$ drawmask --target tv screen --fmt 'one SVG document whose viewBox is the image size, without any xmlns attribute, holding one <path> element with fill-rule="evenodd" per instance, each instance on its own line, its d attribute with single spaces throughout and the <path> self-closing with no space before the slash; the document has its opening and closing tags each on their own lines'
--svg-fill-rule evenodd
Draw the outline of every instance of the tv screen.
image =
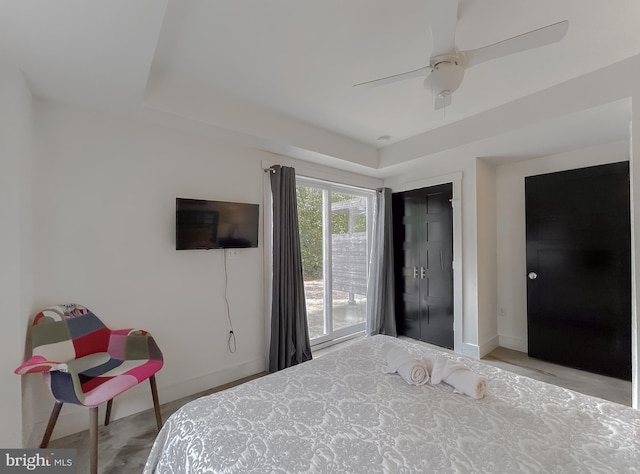
<svg viewBox="0 0 640 474">
<path fill-rule="evenodd" d="M 176 250 L 193 249 L 213 249 L 258 247 L 259 209 L 259 205 L 255 204 L 176 198 Z"/>
</svg>

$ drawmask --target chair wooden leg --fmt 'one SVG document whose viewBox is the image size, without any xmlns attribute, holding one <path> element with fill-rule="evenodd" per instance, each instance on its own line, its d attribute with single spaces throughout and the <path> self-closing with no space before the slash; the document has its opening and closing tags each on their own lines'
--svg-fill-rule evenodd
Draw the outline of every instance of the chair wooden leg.
<svg viewBox="0 0 640 474">
<path fill-rule="evenodd" d="M 159 402 L 158 398 L 156 381 L 155 379 L 155 375 L 153 375 L 149 378 L 154 406 L 157 428 L 159 432 L 162 427 L 162 421 Z"/>
<path fill-rule="evenodd" d="M 47 448 L 49 442 L 60 412 L 64 402 L 56 401 L 52 411 L 50 417 L 46 430 L 41 443 L 39 447 L 42 449 Z"/>
<path fill-rule="evenodd" d="M 91 407 L 90 410 L 90 474 L 98 474 L 98 407 Z"/>
<path fill-rule="evenodd" d="M 107 426 L 109 425 L 111 412 L 112 407 L 113 399 L 110 399 L 107 403 L 105 415 L 105 418 L 104 425 Z"/>
</svg>

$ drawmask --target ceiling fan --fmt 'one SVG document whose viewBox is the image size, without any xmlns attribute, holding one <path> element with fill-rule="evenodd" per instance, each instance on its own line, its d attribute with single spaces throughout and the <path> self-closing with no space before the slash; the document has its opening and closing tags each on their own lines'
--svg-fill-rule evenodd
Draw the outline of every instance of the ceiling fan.
<svg viewBox="0 0 640 474">
<path fill-rule="evenodd" d="M 354 87 L 376 87 L 408 79 L 425 76 L 424 87 L 431 92 L 434 102 L 434 108 L 438 110 L 450 105 L 452 93 L 457 90 L 463 79 L 465 69 L 474 65 L 511 54 L 542 46 L 560 41 L 565 35 L 568 29 L 568 21 L 562 21 L 477 49 L 462 51 L 458 50 L 455 44 L 455 37 L 457 22 L 458 0 L 432 0 L 433 9 L 430 24 L 433 41 L 433 48 L 428 65 L 418 69 L 370 81 L 355 84 Z"/>
</svg>

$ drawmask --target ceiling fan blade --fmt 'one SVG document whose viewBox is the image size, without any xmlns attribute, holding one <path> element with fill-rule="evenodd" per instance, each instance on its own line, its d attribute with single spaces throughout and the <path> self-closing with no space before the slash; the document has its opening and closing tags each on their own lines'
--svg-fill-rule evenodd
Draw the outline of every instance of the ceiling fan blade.
<svg viewBox="0 0 640 474">
<path fill-rule="evenodd" d="M 432 35 L 433 49 L 431 55 L 433 57 L 454 53 L 456 50 L 455 39 L 457 23 L 458 5 L 458 0 L 432 0 L 432 4 L 431 17 L 429 21 L 429 25 L 431 29 Z"/>
<path fill-rule="evenodd" d="M 465 60 L 465 66 L 469 67 L 484 62 L 511 54 L 546 45 L 559 41 L 564 37 L 568 30 L 569 22 L 565 20 L 548 26 L 544 27 L 477 49 L 461 52 Z"/>
<path fill-rule="evenodd" d="M 430 65 L 414 70 L 386 77 L 356 84 L 352 87 L 361 87 L 370 88 L 384 85 L 389 84 L 400 81 L 418 77 L 423 77 L 427 75 L 431 69 Z"/>
<path fill-rule="evenodd" d="M 447 94 L 443 96 L 436 96 L 434 99 L 434 109 L 436 110 L 440 110 L 451 105 L 452 99 L 452 94 Z"/>
</svg>

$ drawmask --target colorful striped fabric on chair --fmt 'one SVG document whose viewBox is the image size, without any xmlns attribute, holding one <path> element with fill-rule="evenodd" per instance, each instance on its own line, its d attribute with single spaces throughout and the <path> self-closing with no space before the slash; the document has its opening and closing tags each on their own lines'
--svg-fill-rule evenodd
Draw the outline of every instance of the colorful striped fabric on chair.
<svg viewBox="0 0 640 474">
<path fill-rule="evenodd" d="M 92 442 L 97 453 L 97 407 L 108 401 L 105 425 L 109 423 L 111 404 L 114 397 L 145 380 L 150 380 L 158 430 L 162 426 L 154 374 L 163 367 L 162 353 L 149 333 L 137 329 L 109 330 L 97 316 L 85 307 L 75 304 L 66 304 L 47 308 L 36 315 L 33 322 L 31 335 L 32 345 L 32 356 L 15 370 L 15 374 L 42 373 L 56 401 L 41 447 L 46 447 L 63 403 L 71 403 L 92 408 Z M 97 456 L 92 461 L 92 471 L 97 468 Z"/>
</svg>

